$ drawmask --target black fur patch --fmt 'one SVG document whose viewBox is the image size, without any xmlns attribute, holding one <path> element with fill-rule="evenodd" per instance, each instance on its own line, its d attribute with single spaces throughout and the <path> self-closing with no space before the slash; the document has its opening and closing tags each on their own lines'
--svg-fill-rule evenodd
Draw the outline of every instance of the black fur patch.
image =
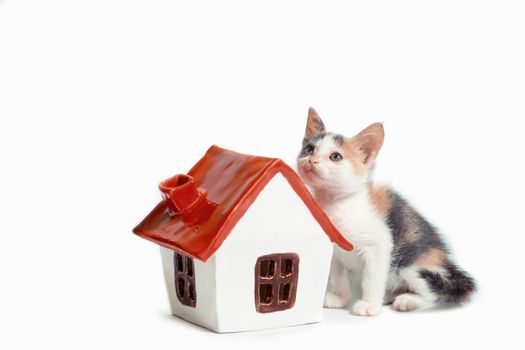
<svg viewBox="0 0 525 350">
<path fill-rule="evenodd" d="M 446 274 L 445 276 L 437 272 L 426 270 L 420 271 L 420 275 L 428 284 L 431 290 L 438 295 L 441 301 L 447 303 L 463 303 L 468 301 L 477 289 L 476 283 L 471 276 L 456 265 L 448 261 L 445 265 Z"/>
<path fill-rule="evenodd" d="M 343 144 L 344 140 L 344 137 L 342 135 L 338 134 L 334 134 L 333 137 L 334 143 L 339 147 Z"/>
<path fill-rule="evenodd" d="M 391 208 L 387 220 L 387 224 L 390 228 L 394 243 L 393 257 L 391 263 L 392 268 L 397 269 L 412 265 L 421 255 L 431 249 L 436 248 L 447 251 L 446 247 L 444 243 L 437 234 L 435 229 L 427 220 L 414 210 L 406 211 L 408 204 L 402 197 L 393 191 L 390 191 Z M 417 239 L 411 242 L 405 242 L 404 238 L 408 230 L 414 231 L 417 235 Z"/>
<path fill-rule="evenodd" d="M 403 235 L 403 231 L 405 218 L 404 217 L 404 207 L 406 204 L 405 200 L 398 195 L 394 192 L 390 190 L 389 196 L 391 203 L 391 208 L 388 215 L 387 219 L 387 223 L 393 236 L 394 245 L 398 246 L 398 242 L 399 242 Z"/>
<path fill-rule="evenodd" d="M 314 144 L 314 145 L 320 140 L 326 137 L 327 136 L 332 136 L 334 142 L 337 146 L 341 146 L 343 144 L 344 140 L 344 136 L 339 134 L 335 134 L 330 132 L 324 132 L 317 134 L 310 138 L 304 138 L 302 142 L 303 148 L 308 144 Z"/>
<path fill-rule="evenodd" d="M 422 216 L 414 210 L 410 208 L 408 203 L 399 195 L 393 191 L 390 191 L 391 208 L 387 220 L 387 224 L 390 228 L 394 243 L 394 248 L 392 256 L 391 266 L 393 271 L 412 265 L 418 258 L 431 249 L 439 249 L 449 253 L 446 245 L 437 233 L 436 229 Z M 444 273 L 424 269 L 419 272 L 421 278 L 425 280 L 433 292 L 438 296 L 440 301 L 447 303 L 462 303 L 468 301 L 477 288 L 474 279 L 464 271 L 450 261 L 446 261 L 443 267 L 446 272 Z M 416 233 L 416 239 L 410 242 L 406 241 L 406 234 L 409 230 Z"/>
<path fill-rule="evenodd" d="M 326 132 L 322 132 L 313 136 L 310 138 L 304 138 L 302 143 L 304 148 L 307 144 L 311 144 L 314 145 L 320 140 L 324 138 L 327 134 Z"/>
</svg>

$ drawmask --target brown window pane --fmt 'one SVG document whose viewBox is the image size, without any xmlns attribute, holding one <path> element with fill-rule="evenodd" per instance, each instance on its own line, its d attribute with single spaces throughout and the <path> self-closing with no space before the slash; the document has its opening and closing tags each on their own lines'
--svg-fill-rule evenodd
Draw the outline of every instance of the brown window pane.
<svg viewBox="0 0 525 350">
<path fill-rule="evenodd" d="M 292 274 L 293 266 L 293 260 L 291 259 L 283 259 L 281 265 L 281 275 L 284 277 L 290 276 Z"/>
<path fill-rule="evenodd" d="M 263 260 L 262 262 L 261 260 L 260 271 L 260 277 L 265 278 L 271 278 L 274 276 L 275 270 L 275 261 L 273 260 Z"/>
<path fill-rule="evenodd" d="M 180 255 L 175 253 L 175 261 L 176 271 L 181 272 L 183 272 L 184 267 L 183 262 L 183 257 Z"/>
<path fill-rule="evenodd" d="M 255 304 L 257 312 L 266 313 L 285 310 L 293 307 L 295 303 L 298 279 L 299 267 L 299 256 L 294 253 L 287 253 L 283 254 L 272 254 L 258 257 L 255 268 Z"/>
<path fill-rule="evenodd" d="M 189 297 L 190 301 L 195 301 L 195 288 L 193 282 L 190 281 L 188 287 Z"/>
<path fill-rule="evenodd" d="M 186 259 L 187 275 L 189 277 L 193 277 L 193 260 L 191 258 L 187 257 Z"/>
<path fill-rule="evenodd" d="M 260 297 L 260 303 L 263 304 L 271 304 L 273 295 L 272 291 L 273 287 L 271 284 L 261 284 L 259 288 L 260 289 L 259 293 Z"/>
<path fill-rule="evenodd" d="M 290 294 L 290 283 L 281 283 L 279 289 L 279 302 L 286 302 L 289 300 Z"/>
<path fill-rule="evenodd" d="M 193 259 L 175 252 L 174 255 L 175 286 L 177 298 L 181 304 L 192 307 L 196 307 L 196 294 L 195 285 L 194 266 Z"/>
<path fill-rule="evenodd" d="M 185 296 L 185 282 L 184 278 L 178 276 L 176 284 L 177 292 L 177 293 L 180 298 L 184 298 Z"/>
</svg>

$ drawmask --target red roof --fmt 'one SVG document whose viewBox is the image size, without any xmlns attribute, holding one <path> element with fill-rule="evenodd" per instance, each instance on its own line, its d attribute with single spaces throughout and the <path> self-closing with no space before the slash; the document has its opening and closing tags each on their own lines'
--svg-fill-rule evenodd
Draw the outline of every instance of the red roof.
<svg viewBox="0 0 525 350">
<path fill-rule="evenodd" d="M 353 250 L 352 246 L 336 228 L 314 199 L 294 170 L 279 159 L 247 155 L 212 146 L 198 163 L 185 175 L 178 175 L 163 182 L 160 186 L 164 198 L 133 231 L 137 235 L 163 246 L 193 257 L 205 262 L 215 253 L 262 190 L 277 173 L 281 173 L 308 208 L 330 239 L 344 249 Z"/>
</svg>

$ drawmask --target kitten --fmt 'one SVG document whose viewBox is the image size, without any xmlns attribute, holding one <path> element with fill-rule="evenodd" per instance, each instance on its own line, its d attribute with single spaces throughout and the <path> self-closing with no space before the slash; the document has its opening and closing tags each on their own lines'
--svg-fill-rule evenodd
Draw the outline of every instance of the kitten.
<svg viewBox="0 0 525 350">
<path fill-rule="evenodd" d="M 362 296 L 352 307 L 353 313 L 364 316 L 378 315 L 383 304 L 392 304 L 396 311 L 411 311 L 436 301 L 448 303 L 462 303 L 468 301 L 476 288 L 475 281 L 465 272 L 452 262 L 447 248 L 438 231 L 395 191 L 385 185 L 374 185 L 371 180 L 375 159 L 383 144 L 384 132 L 382 123 L 374 123 L 353 137 L 349 138 L 326 131 L 323 122 L 315 110 L 310 107 L 302 149 L 297 159 L 299 174 L 311 189 L 316 199 L 342 233 L 354 246 L 352 253 L 335 247 L 330 274 L 330 281 L 324 304 L 327 308 L 344 308 L 350 300 L 350 277 L 361 280 Z"/>
</svg>

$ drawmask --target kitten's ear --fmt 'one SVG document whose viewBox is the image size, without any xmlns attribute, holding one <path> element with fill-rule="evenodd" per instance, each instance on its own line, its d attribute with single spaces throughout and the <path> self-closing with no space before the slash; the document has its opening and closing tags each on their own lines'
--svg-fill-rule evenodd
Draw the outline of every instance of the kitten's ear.
<svg viewBox="0 0 525 350">
<path fill-rule="evenodd" d="M 316 135 L 320 134 L 325 132 L 325 126 L 317 112 L 311 107 L 310 108 L 309 106 L 307 123 L 305 133 L 305 139 L 309 139 Z"/>
<path fill-rule="evenodd" d="M 381 148 L 383 144 L 384 138 L 384 129 L 382 123 L 373 123 L 358 134 L 352 138 L 356 145 L 360 153 L 360 157 L 364 164 L 368 164 L 375 159 Z"/>
</svg>

